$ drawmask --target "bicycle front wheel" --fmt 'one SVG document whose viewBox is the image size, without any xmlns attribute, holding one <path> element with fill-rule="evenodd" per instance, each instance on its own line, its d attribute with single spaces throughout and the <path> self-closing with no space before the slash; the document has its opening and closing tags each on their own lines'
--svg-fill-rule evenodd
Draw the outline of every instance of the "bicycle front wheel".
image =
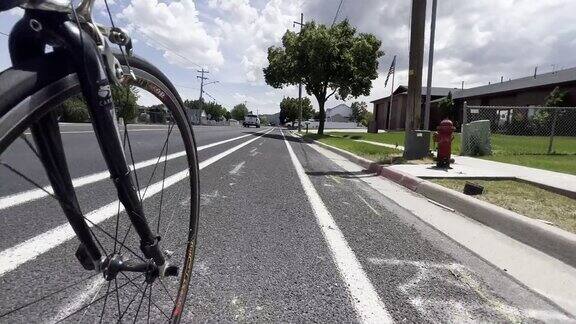
<svg viewBox="0 0 576 324">
<path fill-rule="evenodd" d="M 10 69 L 0 73 L 0 202 L 0 251 L 0 288 L 3 292 L 3 301 L 0 305 L 0 322 L 120 322 L 178 322 L 182 317 L 194 261 L 199 213 L 199 174 L 196 147 L 192 130 L 181 100 L 173 86 L 159 70 L 142 59 L 131 57 L 128 62 L 118 56 L 123 67 L 129 63 L 136 77 L 125 84 L 127 98 L 136 95 L 141 105 L 134 118 L 140 123 L 120 125 L 119 130 L 147 220 L 151 230 L 159 236 L 162 251 L 179 270 L 177 276 L 160 278 L 149 284 L 141 273 L 120 272 L 114 280 L 106 280 L 101 274 L 83 269 L 75 253 L 78 243 L 69 227 L 44 173 L 29 130 L 35 122 L 47 114 L 78 116 L 81 112 L 81 91 L 76 75 L 66 70 L 65 58 L 54 55 L 48 55 L 22 69 Z M 103 255 L 122 255 L 125 260 L 145 260 L 139 248 L 139 240 L 119 201 L 89 123 L 60 123 L 59 128 L 75 190 L 86 220 Z"/>
</svg>

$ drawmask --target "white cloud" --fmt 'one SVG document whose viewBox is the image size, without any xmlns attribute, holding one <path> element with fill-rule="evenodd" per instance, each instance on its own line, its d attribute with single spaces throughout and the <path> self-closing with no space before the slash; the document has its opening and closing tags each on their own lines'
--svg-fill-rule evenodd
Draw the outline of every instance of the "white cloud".
<svg viewBox="0 0 576 324">
<path fill-rule="evenodd" d="M 222 16 L 215 17 L 214 22 L 217 27 L 217 34 L 221 37 L 223 50 L 230 55 L 233 62 L 240 64 L 242 76 L 241 81 L 256 82 L 262 83 L 263 77 L 262 69 L 267 66 L 267 48 L 272 45 L 279 44 L 284 33 L 292 27 L 292 23 L 298 16 L 301 10 L 301 2 L 286 0 L 269 0 L 262 9 L 258 9 L 251 5 L 248 0 L 209 0 L 209 7 L 215 10 Z M 233 17 L 233 19 L 228 19 L 224 17 Z"/>
<path fill-rule="evenodd" d="M 204 25 L 199 19 L 199 13 L 193 0 L 172 1 L 168 4 L 154 0 L 131 0 L 130 5 L 123 10 L 119 17 L 127 20 L 129 28 L 144 36 L 142 40 L 151 46 L 163 51 L 166 59 L 171 63 L 189 68 L 193 68 L 197 64 L 202 66 L 217 67 L 224 64 L 224 57 L 219 48 L 219 38 L 209 35 Z"/>
</svg>

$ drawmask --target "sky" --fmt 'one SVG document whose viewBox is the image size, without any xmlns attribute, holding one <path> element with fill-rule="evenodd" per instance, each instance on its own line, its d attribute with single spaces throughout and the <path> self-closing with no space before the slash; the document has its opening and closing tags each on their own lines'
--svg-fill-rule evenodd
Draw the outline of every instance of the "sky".
<svg viewBox="0 0 576 324">
<path fill-rule="evenodd" d="M 286 96 L 297 97 L 297 87 L 275 89 L 265 84 L 262 69 L 267 66 L 267 47 L 279 44 L 286 30 L 298 30 L 293 24 L 303 12 L 304 20 L 327 24 L 347 18 L 360 32 L 375 34 L 382 42 L 381 50 L 386 53 L 379 61 L 378 78 L 373 80 L 371 93 L 368 97 L 350 98 L 344 102 L 350 104 L 355 101 L 369 101 L 389 95 L 391 84 L 385 89 L 384 82 L 393 56 L 397 55 L 396 85 L 407 84 L 407 75 L 411 0 L 344 0 L 337 16 L 338 0 L 108 0 L 115 24 L 128 30 L 134 41 L 135 53 L 153 63 L 170 78 L 184 99 L 198 99 L 200 82 L 197 70 L 204 68 L 209 71 L 207 82 L 219 81 L 205 87 L 205 98 L 219 103 L 230 109 L 236 104 L 245 102 L 252 111 L 262 113 L 274 113 L 279 111 L 279 102 Z M 576 21 L 572 18 L 576 9 L 576 0 L 476 0 L 472 1 L 452 0 L 438 0 L 437 26 L 434 57 L 433 86 L 460 87 L 463 80 L 465 88 L 506 80 L 533 74 L 537 65 L 540 73 L 576 66 Z M 0 13 L 0 33 L 9 33 L 11 27 L 22 15 L 21 9 Z M 6 36 L 0 34 L 0 71 L 10 66 Z M 110 25 L 103 0 L 97 0 L 94 17 L 97 22 Z M 426 50 L 428 45 L 431 0 L 427 3 Z M 151 96 L 141 95 L 140 104 L 153 104 Z M 329 108 L 343 102 L 331 98 L 325 107 Z M 428 54 L 427 49 L 423 58 L 426 67 Z M 425 86 L 427 72 L 425 67 L 423 81 Z"/>
</svg>

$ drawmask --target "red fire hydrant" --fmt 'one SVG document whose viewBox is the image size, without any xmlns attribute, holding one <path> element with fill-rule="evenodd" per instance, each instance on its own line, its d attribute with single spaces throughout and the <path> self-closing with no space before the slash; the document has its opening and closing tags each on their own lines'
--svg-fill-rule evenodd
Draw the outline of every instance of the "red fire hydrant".
<svg viewBox="0 0 576 324">
<path fill-rule="evenodd" d="M 451 144 L 454 137 L 453 133 L 455 129 L 452 122 L 452 121 L 445 119 L 441 121 L 439 126 L 437 126 L 437 131 L 433 135 L 434 142 L 437 142 L 437 167 L 443 168 L 447 168 L 450 166 L 451 158 Z"/>
</svg>

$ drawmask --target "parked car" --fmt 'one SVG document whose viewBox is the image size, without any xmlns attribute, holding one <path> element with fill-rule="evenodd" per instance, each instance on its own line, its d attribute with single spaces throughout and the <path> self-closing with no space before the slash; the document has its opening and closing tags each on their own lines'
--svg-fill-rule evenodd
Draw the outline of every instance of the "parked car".
<svg viewBox="0 0 576 324">
<path fill-rule="evenodd" d="M 256 128 L 260 128 L 260 120 L 258 116 L 256 115 L 247 115 L 244 120 L 243 125 L 245 127 L 255 126 Z"/>
</svg>

